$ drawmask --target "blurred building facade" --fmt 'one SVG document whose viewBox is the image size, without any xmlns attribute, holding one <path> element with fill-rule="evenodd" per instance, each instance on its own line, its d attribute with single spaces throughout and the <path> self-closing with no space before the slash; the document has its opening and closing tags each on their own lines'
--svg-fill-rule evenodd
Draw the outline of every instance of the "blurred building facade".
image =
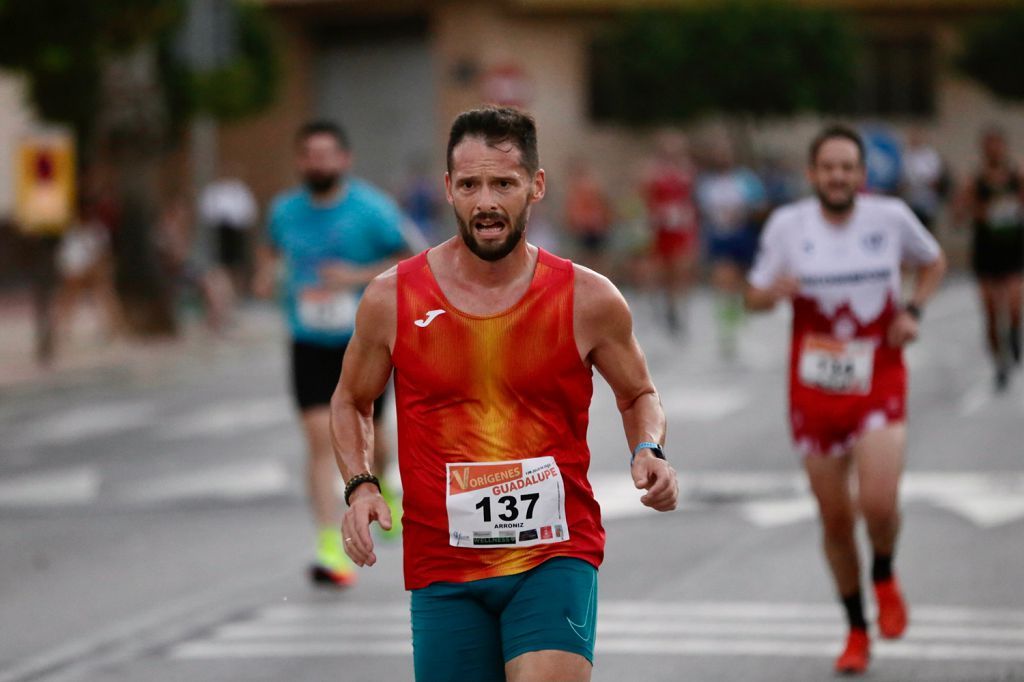
<svg viewBox="0 0 1024 682">
<path fill-rule="evenodd" d="M 440 174 L 447 127 L 458 111 L 489 101 L 517 104 L 530 110 L 539 122 L 541 157 L 549 173 L 553 215 L 560 211 L 562 180 L 571 158 L 582 153 L 596 162 L 600 174 L 615 187 L 618 175 L 648 149 L 649 134 L 602 118 L 592 81 L 592 45 L 595 34 L 623 8 L 662 7 L 673 3 L 632 0 L 264 0 L 278 21 L 285 39 L 285 90 L 278 106 L 256 120 L 222 130 L 222 153 L 250 167 L 251 182 L 262 199 L 291 182 L 290 134 L 305 118 L 322 115 L 337 118 L 351 131 L 359 173 L 387 188 L 397 190 L 405 168 L 416 158 L 430 158 Z M 1024 145 L 1024 117 L 1021 108 L 1002 104 L 953 69 L 951 63 L 962 24 L 979 13 L 1007 6 L 1009 0 L 805 0 L 849 12 L 865 44 L 857 111 L 845 118 L 861 124 L 885 123 L 899 135 L 911 126 L 923 126 L 960 176 L 974 165 L 978 129 L 993 122 L 1005 127 L 1018 145 Z M 755 147 L 785 152 L 801 165 L 807 141 L 823 120 L 817 115 L 757 123 L 753 136 Z"/>
<path fill-rule="evenodd" d="M 262 203 L 295 180 L 291 163 L 293 132 L 307 119 L 323 115 L 342 121 L 352 136 L 359 174 L 394 192 L 399 190 L 410 166 L 427 158 L 440 175 L 448 124 L 459 111 L 489 101 L 517 104 L 531 111 L 539 122 L 541 157 L 549 173 L 549 214 L 560 216 L 564 181 L 570 160 L 581 155 L 593 161 L 598 175 L 612 187 L 629 181 L 623 172 L 650 149 L 650 133 L 603 118 L 594 85 L 593 37 L 623 9 L 682 5 L 703 0 L 317 0 L 262 0 L 274 16 L 281 38 L 283 86 L 277 103 L 268 111 L 244 122 L 221 126 L 218 137 L 220 159 L 244 170 L 244 177 Z M 802 0 L 850 12 L 865 45 L 857 112 L 846 118 L 853 122 L 890 124 L 899 135 L 911 126 L 923 126 L 959 177 L 974 166 L 978 129 L 992 123 L 1004 126 L 1017 149 L 1024 148 L 1024 108 L 1002 104 L 952 68 L 960 27 L 975 15 L 1010 5 L 1011 0 Z M 754 147 L 789 155 L 795 164 L 802 165 L 806 143 L 821 122 L 820 116 L 808 115 L 791 119 L 759 122 L 753 132 Z M 0 142 L 5 153 L 30 120 L 15 79 L 0 79 Z M 183 151 L 168 163 L 169 184 L 180 191 L 189 166 Z M 0 216 L 10 210 L 10 163 L 2 160 L 0 174 Z M 714 122 L 699 122 L 690 127 L 697 133 Z"/>
</svg>

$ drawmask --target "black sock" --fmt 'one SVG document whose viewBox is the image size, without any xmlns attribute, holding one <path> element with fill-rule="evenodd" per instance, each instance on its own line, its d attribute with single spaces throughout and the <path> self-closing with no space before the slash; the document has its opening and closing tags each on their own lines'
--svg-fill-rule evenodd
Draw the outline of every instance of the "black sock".
<svg viewBox="0 0 1024 682">
<path fill-rule="evenodd" d="M 873 559 L 872 572 L 872 579 L 875 583 L 889 580 L 892 576 L 892 555 L 886 555 L 876 554 Z"/>
<path fill-rule="evenodd" d="M 841 600 L 847 615 L 848 622 L 851 629 L 867 629 L 867 624 L 864 616 L 862 595 L 859 589 L 851 595 L 842 597 Z"/>
<path fill-rule="evenodd" d="M 1013 362 L 1019 365 L 1022 361 L 1021 334 L 1021 326 L 1016 324 L 1011 324 L 1009 331 L 1009 345 Z"/>
</svg>

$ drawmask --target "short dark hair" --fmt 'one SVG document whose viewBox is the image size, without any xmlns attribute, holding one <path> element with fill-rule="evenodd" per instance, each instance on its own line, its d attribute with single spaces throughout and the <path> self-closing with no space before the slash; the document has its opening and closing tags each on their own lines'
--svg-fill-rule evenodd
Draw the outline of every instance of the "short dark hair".
<svg viewBox="0 0 1024 682">
<path fill-rule="evenodd" d="M 300 128 L 296 134 L 295 141 L 296 145 L 301 145 L 314 135 L 325 134 L 330 135 L 335 138 L 340 148 L 347 151 L 350 150 L 349 139 L 344 129 L 338 124 L 329 120 L 313 120 L 306 123 Z"/>
<path fill-rule="evenodd" d="M 845 139 L 851 141 L 857 146 L 860 164 L 864 164 L 866 155 L 864 142 L 860 134 L 854 128 L 841 124 L 833 124 L 820 131 L 813 139 L 810 145 L 809 152 L 809 162 L 812 167 L 815 164 L 820 150 L 824 143 L 832 139 Z"/>
<path fill-rule="evenodd" d="M 452 168 L 453 149 L 467 136 L 482 136 L 488 145 L 492 147 L 504 142 L 512 142 L 519 150 L 522 164 L 531 175 L 539 169 L 536 127 L 534 120 L 529 114 L 513 108 L 489 106 L 463 112 L 457 116 L 451 127 L 447 149 L 447 166 L 449 173 Z"/>
</svg>

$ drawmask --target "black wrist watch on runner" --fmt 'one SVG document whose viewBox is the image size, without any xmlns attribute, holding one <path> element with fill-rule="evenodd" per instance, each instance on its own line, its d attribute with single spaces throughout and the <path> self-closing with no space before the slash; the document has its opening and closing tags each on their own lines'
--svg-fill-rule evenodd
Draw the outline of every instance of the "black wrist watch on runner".
<svg viewBox="0 0 1024 682">
<path fill-rule="evenodd" d="M 345 484 L 344 499 L 346 505 L 349 505 L 349 500 L 352 493 L 361 485 L 365 483 L 370 483 L 376 486 L 379 492 L 381 488 L 379 479 L 370 473 L 366 472 L 355 475 Z"/>
<path fill-rule="evenodd" d="M 922 308 L 911 301 L 904 306 L 903 310 L 913 317 L 916 321 L 920 321 L 922 314 Z"/>
<path fill-rule="evenodd" d="M 667 461 L 667 459 L 660 444 L 645 441 L 638 444 L 634 449 L 631 457 L 630 464 L 632 465 L 637 455 L 642 449 L 650 449 L 656 458 Z"/>
</svg>

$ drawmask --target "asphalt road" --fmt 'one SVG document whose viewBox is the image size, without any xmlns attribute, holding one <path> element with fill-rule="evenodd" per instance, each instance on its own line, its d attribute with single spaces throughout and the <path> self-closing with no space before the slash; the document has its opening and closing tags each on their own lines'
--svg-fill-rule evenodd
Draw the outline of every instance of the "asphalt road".
<svg viewBox="0 0 1024 682">
<path fill-rule="evenodd" d="M 313 537 L 301 487 L 302 444 L 285 386 L 284 348 L 279 327 L 265 310 L 267 338 L 241 345 L 213 344 L 202 352 L 168 358 L 150 369 L 101 369 L 70 381 L 0 391 L 0 682 L 39 680 L 137 681 L 278 680 L 409 680 L 412 676 L 406 594 L 402 589 L 400 544 L 381 544 L 379 566 L 361 571 L 359 585 L 344 593 L 315 592 L 303 579 Z M 685 343 L 670 338 L 653 322 L 653 306 L 641 296 L 632 301 L 639 334 L 669 416 L 668 454 L 680 472 L 685 497 L 681 510 L 661 516 L 641 508 L 629 481 L 624 438 L 609 392 L 599 378 L 592 414 L 593 481 L 604 510 L 609 543 L 601 577 L 595 680 L 827 680 L 845 629 L 820 552 L 816 517 L 785 429 L 784 377 L 788 319 L 785 311 L 747 322 L 736 363 L 718 358 L 708 295 L 700 294 L 690 308 L 691 333 Z M 906 639 L 877 644 L 870 680 L 1024 680 L 1024 375 L 1002 396 L 992 394 L 972 285 L 952 280 L 926 314 L 922 340 L 910 352 L 912 382 L 909 462 L 904 491 L 905 524 L 897 564 L 913 613 Z"/>
</svg>

